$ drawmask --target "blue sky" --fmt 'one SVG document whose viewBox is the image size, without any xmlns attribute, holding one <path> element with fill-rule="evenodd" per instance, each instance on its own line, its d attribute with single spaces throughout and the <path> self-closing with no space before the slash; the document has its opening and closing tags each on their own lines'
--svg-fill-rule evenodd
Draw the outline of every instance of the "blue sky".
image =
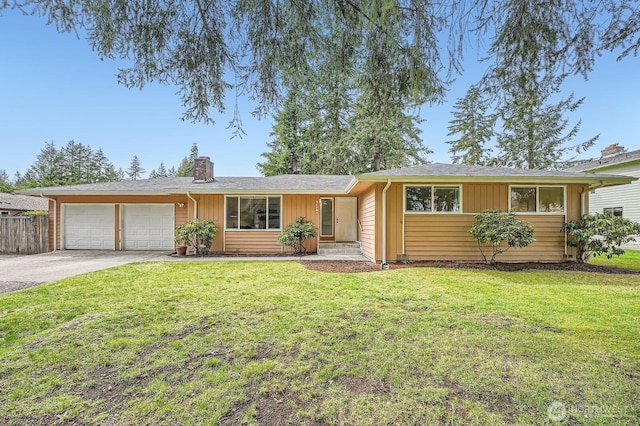
<svg viewBox="0 0 640 426">
<path fill-rule="evenodd" d="M 102 149 L 116 167 L 127 168 L 133 155 L 137 155 L 148 173 L 162 162 L 167 166 L 176 165 L 188 154 L 192 143 L 197 142 L 201 154 L 210 156 L 215 164 L 215 174 L 221 176 L 259 176 L 255 166 L 271 138 L 272 122 L 270 118 L 256 119 L 250 114 L 254 107 L 248 100 L 241 100 L 241 114 L 246 134 L 242 139 L 234 138 L 227 126 L 231 115 L 215 115 L 216 125 L 194 124 L 180 120 L 183 110 L 175 87 L 152 84 L 141 90 L 129 89 L 117 84 L 115 75 L 120 64 L 115 61 L 101 61 L 84 39 L 78 39 L 75 34 L 60 34 L 41 17 L 23 16 L 18 11 L 6 10 L 0 14 L 0 165 L 12 177 L 16 171 L 23 172 L 32 164 L 46 141 L 54 141 L 58 148 L 71 140 Z M 601 149 L 611 143 L 619 143 L 631 150 L 640 148 L 640 128 L 636 121 L 640 119 L 640 57 L 629 57 L 620 62 L 615 62 L 615 55 L 601 56 L 587 82 L 577 75 L 564 82 L 564 97 L 573 91 L 577 97 L 587 97 L 583 106 L 569 117 L 573 124 L 582 119 L 581 131 L 576 141 L 581 141 L 597 134 L 601 135 L 595 147 L 581 157 L 598 157 Z M 445 104 L 422 107 L 420 114 L 426 121 L 421 125 L 423 142 L 435 153 L 428 158 L 434 162 L 450 163 L 447 128 L 455 100 L 464 95 L 469 85 L 476 82 L 484 67 L 477 63 L 478 56 L 472 52 L 466 55 L 466 73 L 451 86 Z M 229 113 L 233 112 L 233 96 L 229 96 Z"/>
</svg>

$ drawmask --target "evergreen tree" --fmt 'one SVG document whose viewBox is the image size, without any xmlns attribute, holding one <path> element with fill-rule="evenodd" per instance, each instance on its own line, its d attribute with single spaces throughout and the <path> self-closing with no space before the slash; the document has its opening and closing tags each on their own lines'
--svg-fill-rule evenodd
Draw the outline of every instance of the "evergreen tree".
<svg viewBox="0 0 640 426">
<path fill-rule="evenodd" d="M 149 178 L 153 179 L 158 178 L 167 177 L 171 175 L 169 173 L 166 169 L 163 162 L 161 162 L 158 167 L 156 171 L 156 169 L 152 170 L 149 174 Z"/>
<path fill-rule="evenodd" d="M 45 142 L 45 145 L 37 155 L 36 160 L 29 168 L 26 172 L 22 180 L 21 186 L 32 187 L 40 187 L 64 185 L 66 180 L 64 173 L 65 163 L 63 153 L 57 149 L 53 141 L 49 142 Z"/>
<path fill-rule="evenodd" d="M 490 105 L 488 100 L 477 86 L 472 86 L 464 98 L 458 100 L 454 106 L 453 118 L 450 122 L 448 136 L 461 135 L 455 140 L 447 141 L 451 146 L 450 151 L 453 164 L 484 165 L 489 163 L 492 150 L 486 146 L 493 140 L 496 115 L 488 112 Z"/>
<path fill-rule="evenodd" d="M 504 126 L 497 137 L 497 147 L 500 153 L 494 160 L 494 164 L 502 166 L 535 169 L 562 169 L 574 159 L 569 156 L 572 152 L 579 153 L 586 150 L 594 144 L 598 135 L 576 144 L 571 143 L 579 131 L 580 122 L 568 129 L 568 119 L 564 118 L 565 114 L 576 110 L 582 103 L 584 98 L 575 101 L 572 93 L 568 98 L 552 103 L 549 98 L 557 92 L 564 76 L 553 78 L 548 76 L 537 82 L 535 75 L 530 75 L 523 84 L 512 87 L 508 94 L 508 99 L 499 111 Z"/>
<path fill-rule="evenodd" d="M 184 157 L 180 164 L 176 173 L 178 177 L 194 177 L 194 161 L 199 155 L 199 151 L 197 143 L 193 143 L 190 153 L 188 157 Z"/>
<path fill-rule="evenodd" d="M 126 172 L 126 175 L 129 180 L 139 180 L 145 172 L 144 168 L 141 167 L 140 161 L 135 154 L 132 159 L 129 167 Z"/>
<path fill-rule="evenodd" d="M 7 193 L 13 192 L 14 188 L 15 189 L 5 169 L 0 169 L 0 192 Z"/>
<path fill-rule="evenodd" d="M 351 1 L 338 0 L 278 1 L 250 0 L 227 2 L 200 0 L 196 2 L 159 0 L 129 0 L 107 8 L 103 0 L 66 1 L 44 0 L 34 1 L 0 1 L 0 11 L 14 6 L 29 14 L 40 14 L 61 31 L 85 34 L 100 57 L 130 59 L 131 67 L 120 70 L 117 79 L 129 88 L 142 88 L 150 81 L 161 81 L 176 85 L 186 110 L 184 119 L 211 122 L 211 109 L 224 110 L 226 92 L 231 88 L 257 98 L 262 109 L 278 105 L 283 84 L 288 85 L 287 78 L 318 58 L 326 55 L 338 82 L 349 78 L 355 69 L 362 69 L 362 77 L 381 90 L 390 87 L 405 101 L 442 96 L 448 73 L 460 70 L 465 45 L 484 45 L 483 40 L 492 40 L 493 52 L 501 51 L 506 63 L 519 62 L 533 47 L 544 61 L 542 71 L 556 75 L 559 68 L 584 75 L 591 71 L 599 52 L 622 50 L 620 58 L 640 50 L 640 6 L 637 0 L 569 1 L 533 2 L 529 0 L 513 0 L 424 2 L 412 0 L 373 0 Z M 370 60 L 375 65 L 381 51 L 395 65 L 381 74 L 366 64 Z M 234 72 L 239 83 L 234 87 L 224 81 L 230 70 Z M 377 42 L 386 44 L 382 50 Z"/>
<path fill-rule="evenodd" d="M 276 139 L 266 144 L 272 150 L 261 154 L 267 159 L 262 163 L 258 163 L 257 168 L 264 176 L 271 176 L 285 174 L 312 174 L 317 170 L 309 168 L 308 162 L 314 141 L 309 140 L 308 130 L 311 118 L 307 114 L 303 98 L 305 95 L 296 89 L 289 91 L 287 98 L 282 109 L 274 118 L 275 123 L 272 134 Z"/>
</svg>

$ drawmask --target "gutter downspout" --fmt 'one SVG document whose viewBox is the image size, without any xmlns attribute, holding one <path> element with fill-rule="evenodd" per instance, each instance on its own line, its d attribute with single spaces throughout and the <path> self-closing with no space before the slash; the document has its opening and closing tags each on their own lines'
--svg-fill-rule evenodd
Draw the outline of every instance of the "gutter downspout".
<svg viewBox="0 0 640 426">
<path fill-rule="evenodd" d="M 198 217 L 198 204 L 196 199 L 192 197 L 189 191 L 186 192 L 187 197 L 193 201 L 194 205 L 194 219 L 197 219 Z"/>
<path fill-rule="evenodd" d="M 55 253 L 57 250 L 57 200 L 51 198 L 45 197 L 43 193 L 40 193 L 40 197 L 48 200 L 49 201 L 53 201 L 54 205 L 53 216 L 53 223 L 54 221 L 53 232 L 54 238 L 53 245 L 53 249 L 52 253 Z"/>
<path fill-rule="evenodd" d="M 386 185 L 383 189 L 382 194 L 382 269 L 387 269 L 388 265 L 386 257 L 386 235 L 387 231 L 386 216 L 386 193 L 389 188 L 391 184 L 391 179 L 387 179 Z"/>
</svg>

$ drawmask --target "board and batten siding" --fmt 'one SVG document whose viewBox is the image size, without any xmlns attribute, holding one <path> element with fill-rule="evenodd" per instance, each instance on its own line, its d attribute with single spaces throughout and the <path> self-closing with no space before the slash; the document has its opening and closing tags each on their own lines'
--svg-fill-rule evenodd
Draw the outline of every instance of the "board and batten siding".
<svg viewBox="0 0 640 426">
<path fill-rule="evenodd" d="M 589 213 L 603 213 L 604 208 L 608 208 L 623 207 L 623 218 L 625 218 L 640 223 L 640 179 L 629 184 L 603 188 L 595 189 L 589 196 Z M 624 175 L 640 178 L 640 163 L 635 164 L 609 168 L 601 173 Z"/>
<path fill-rule="evenodd" d="M 282 201 L 281 222 L 283 229 L 287 226 L 294 224 L 299 217 L 304 217 L 306 221 L 311 221 L 316 227 L 319 234 L 319 196 L 315 195 L 296 194 L 296 195 L 288 194 L 290 195 L 283 195 Z M 304 245 L 307 252 L 317 252 L 318 244 L 318 237 L 305 240 Z M 285 247 L 283 251 L 290 252 L 294 250 L 290 247 Z"/>
<path fill-rule="evenodd" d="M 372 187 L 358 196 L 358 237 L 363 255 L 372 260 L 376 260 L 376 240 L 378 239 L 379 227 L 376 227 L 376 185 Z"/>
<path fill-rule="evenodd" d="M 410 260 L 483 260 L 478 247 L 468 231 L 475 219 L 472 214 L 411 214 L 405 216 L 405 251 Z M 561 229 L 564 222 L 564 215 L 518 215 L 518 219 L 529 222 L 534 228 L 534 243 L 526 248 L 510 249 L 504 254 L 499 255 L 498 260 L 503 261 L 558 261 L 563 260 L 564 250 L 564 234 Z M 487 246 L 485 252 L 490 253 L 491 247 Z"/>
<path fill-rule="evenodd" d="M 189 212 L 187 206 L 189 201 L 185 195 L 151 196 L 121 196 L 111 195 L 107 196 L 64 196 L 50 197 L 56 199 L 56 214 L 54 215 L 53 208 L 54 203 L 50 201 L 49 228 L 49 250 L 53 250 L 54 244 L 54 226 L 57 234 L 56 248 L 60 249 L 62 238 L 61 232 L 62 228 L 61 224 L 63 219 L 61 216 L 62 209 L 61 208 L 62 204 L 113 204 L 115 209 L 115 218 L 114 238 L 116 250 L 119 250 L 120 244 L 120 225 L 119 208 L 121 204 L 176 204 L 175 213 L 175 226 L 189 220 Z M 185 207 L 178 207 L 178 203 L 182 203 Z M 54 224 L 54 216 L 56 220 Z"/>
<path fill-rule="evenodd" d="M 278 239 L 281 234 L 281 231 L 267 231 L 229 230 L 225 232 L 225 253 L 235 253 L 270 254 L 282 252 L 282 247 Z"/>
<path fill-rule="evenodd" d="M 219 229 L 219 231 L 214 238 L 210 252 L 224 252 L 224 234 L 225 212 L 224 214 L 225 203 L 224 196 L 219 194 L 198 195 L 194 194 L 191 196 L 197 201 L 198 207 L 198 218 L 202 220 L 212 220 Z M 190 200 L 189 212 L 193 212 L 193 202 Z"/>
</svg>

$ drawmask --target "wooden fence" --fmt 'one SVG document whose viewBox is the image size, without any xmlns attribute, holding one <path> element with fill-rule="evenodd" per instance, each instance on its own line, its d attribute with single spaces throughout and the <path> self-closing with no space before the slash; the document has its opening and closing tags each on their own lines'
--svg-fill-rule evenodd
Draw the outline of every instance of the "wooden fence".
<svg viewBox="0 0 640 426">
<path fill-rule="evenodd" d="M 49 215 L 40 215 L 38 216 L 12 216 L 0 217 L 0 254 L 34 254 L 47 252 L 49 247 Z"/>
</svg>

